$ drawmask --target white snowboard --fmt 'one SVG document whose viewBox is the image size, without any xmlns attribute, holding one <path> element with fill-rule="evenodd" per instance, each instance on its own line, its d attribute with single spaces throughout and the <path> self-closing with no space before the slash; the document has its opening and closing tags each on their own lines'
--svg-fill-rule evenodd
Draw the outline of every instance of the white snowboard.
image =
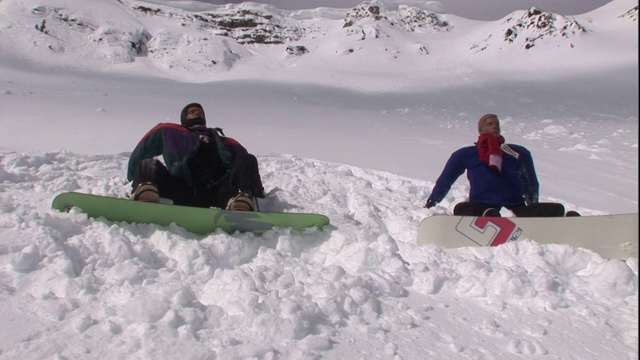
<svg viewBox="0 0 640 360">
<path fill-rule="evenodd" d="M 631 257 L 638 258 L 638 213 L 627 214 L 569 217 L 525 218 L 509 217 L 481 217 L 442 215 L 437 215 L 426 218 L 419 224 L 417 245 L 435 244 L 443 248 L 453 248 L 469 246 L 497 246 L 506 242 L 525 239 L 529 239 L 541 244 L 566 244 L 576 247 L 586 248 L 594 251 L 606 258 L 626 260 Z"/>
</svg>

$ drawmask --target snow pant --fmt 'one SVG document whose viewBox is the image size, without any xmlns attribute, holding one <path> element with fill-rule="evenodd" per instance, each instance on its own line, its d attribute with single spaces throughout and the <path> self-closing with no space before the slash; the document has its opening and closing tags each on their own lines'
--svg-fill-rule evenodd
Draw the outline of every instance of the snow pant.
<svg viewBox="0 0 640 360">
<path fill-rule="evenodd" d="M 193 174 L 195 183 L 200 185 L 188 185 L 183 178 L 171 174 L 164 164 L 158 160 L 152 158 L 144 159 L 134 173 L 132 186 L 133 192 L 140 183 L 151 182 L 157 186 L 160 198 L 167 198 L 172 200 L 174 204 L 188 206 L 225 208 L 230 198 L 241 192 L 247 192 L 256 197 L 264 198 L 264 190 L 259 172 L 257 160 L 254 155 L 248 154 L 236 158 L 231 169 L 225 175 L 215 182 L 204 182 L 199 179 L 197 174 Z"/>
<path fill-rule="evenodd" d="M 504 206 L 513 212 L 516 217 L 560 217 L 565 216 L 565 209 L 563 205 L 558 203 L 535 203 L 530 205 L 510 206 Z M 453 211 L 454 215 L 477 216 L 482 216 L 485 210 L 489 208 L 493 208 L 500 210 L 503 206 L 497 205 L 479 203 L 461 202 L 456 205 Z"/>
</svg>

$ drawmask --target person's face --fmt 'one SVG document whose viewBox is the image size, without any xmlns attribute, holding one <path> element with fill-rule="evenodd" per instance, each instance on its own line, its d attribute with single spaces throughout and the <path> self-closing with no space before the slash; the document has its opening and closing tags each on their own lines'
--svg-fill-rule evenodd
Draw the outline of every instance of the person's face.
<svg viewBox="0 0 640 360">
<path fill-rule="evenodd" d="M 186 118 L 187 120 L 200 117 L 204 119 L 205 118 L 203 110 L 198 107 L 190 107 L 187 112 L 186 114 Z"/>
<path fill-rule="evenodd" d="M 492 134 L 495 136 L 500 136 L 501 130 L 500 132 L 500 127 L 499 120 L 496 118 L 491 118 L 489 119 L 484 121 L 481 127 L 480 128 L 480 133 L 483 134 Z"/>
</svg>

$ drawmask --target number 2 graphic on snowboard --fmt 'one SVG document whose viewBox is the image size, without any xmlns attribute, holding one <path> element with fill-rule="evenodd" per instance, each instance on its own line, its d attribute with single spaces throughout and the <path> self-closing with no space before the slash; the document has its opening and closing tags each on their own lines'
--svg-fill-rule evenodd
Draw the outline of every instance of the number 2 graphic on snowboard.
<svg viewBox="0 0 640 360">
<path fill-rule="evenodd" d="M 522 233 L 522 229 L 516 226 L 516 224 L 507 218 L 499 217 L 463 217 L 456 226 L 455 230 L 472 241 L 481 246 L 497 246 L 509 241 L 515 241 Z"/>
</svg>

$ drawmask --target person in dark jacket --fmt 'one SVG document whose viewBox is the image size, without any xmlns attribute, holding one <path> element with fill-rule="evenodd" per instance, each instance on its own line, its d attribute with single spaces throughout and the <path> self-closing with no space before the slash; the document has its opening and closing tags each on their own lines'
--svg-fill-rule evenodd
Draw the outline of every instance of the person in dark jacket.
<svg viewBox="0 0 640 360">
<path fill-rule="evenodd" d="M 127 177 L 132 183 L 132 199 L 139 201 L 158 202 L 160 198 L 171 199 L 174 204 L 188 206 L 225 208 L 235 210 L 255 210 L 254 197 L 264 197 L 264 191 L 258 168 L 257 159 L 235 140 L 225 136 L 221 128 L 207 128 L 204 108 L 199 103 L 190 103 L 181 111 L 181 124 L 163 123 L 157 125 L 144 135 L 135 148 L 129 160 Z M 163 162 L 157 159 L 161 155 Z"/>
<path fill-rule="evenodd" d="M 454 215 L 485 216 L 500 216 L 501 207 L 509 208 L 517 217 L 554 217 L 565 216 L 565 207 L 558 203 L 539 203 L 539 185 L 531 153 L 522 146 L 506 143 L 501 135 L 499 119 L 496 114 L 486 114 L 480 118 L 478 125 L 479 137 L 476 145 L 462 148 L 454 152 L 447 162 L 443 171 L 437 180 L 431 194 L 425 204 L 425 208 L 431 208 L 443 199 L 457 179 L 466 171 L 470 186 L 469 201 L 456 204 L 453 211 Z M 580 215 L 572 211 L 568 215 L 573 216 Z"/>
</svg>

